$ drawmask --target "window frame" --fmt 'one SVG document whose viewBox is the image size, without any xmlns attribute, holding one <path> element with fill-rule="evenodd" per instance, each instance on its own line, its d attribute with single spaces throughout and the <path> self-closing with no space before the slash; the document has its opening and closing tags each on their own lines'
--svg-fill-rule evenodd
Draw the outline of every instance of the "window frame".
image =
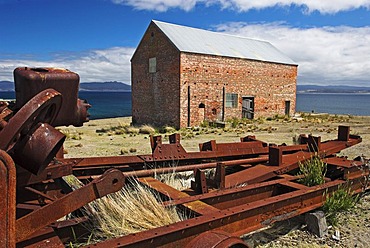
<svg viewBox="0 0 370 248">
<path fill-rule="evenodd" d="M 153 58 L 149 58 L 149 73 L 155 73 L 157 72 L 156 67 L 157 63 L 156 62 L 156 57 L 151 57 Z"/>
<path fill-rule="evenodd" d="M 238 94 L 236 93 L 226 93 L 225 96 L 225 107 L 228 108 L 237 108 L 238 106 Z"/>
</svg>

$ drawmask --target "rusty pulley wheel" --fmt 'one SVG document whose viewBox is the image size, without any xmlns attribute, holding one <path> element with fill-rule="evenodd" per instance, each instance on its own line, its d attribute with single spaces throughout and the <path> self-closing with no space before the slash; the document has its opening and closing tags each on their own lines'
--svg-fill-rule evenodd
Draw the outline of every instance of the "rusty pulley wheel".
<svg viewBox="0 0 370 248">
<path fill-rule="evenodd" d="M 188 243 L 185 247 L 186 248 L 248 248 L 248 246 L 243 240 L 238 237 L 233 236 L 229 233 L 222 231 L 218 230 L 214 230 L 212 231 L 208 231 L 199 235 Z"/>
<path fill-rule="evenodd" d="M 23 134 L 25 134 L 35 126 L 39 123 L 48 123 L 52 124 L 58 113 L 60 109 L 62 101 L 62 97 L 60 93 L 53 89 L 46 89 L 35 96 L 24 105 L 9 121 L 5 127 L 1 130 L 0 135 L 0 149 L 7 151 L 9 151 Z"/>
</svg>

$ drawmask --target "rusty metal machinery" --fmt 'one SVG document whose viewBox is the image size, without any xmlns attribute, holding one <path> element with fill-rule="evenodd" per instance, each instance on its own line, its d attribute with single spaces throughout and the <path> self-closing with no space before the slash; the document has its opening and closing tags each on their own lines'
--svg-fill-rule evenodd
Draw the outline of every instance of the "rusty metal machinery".
<svg viewBox="0 0 370 248">
<path fill-rule="evenodd" d="M 14 73 L 17 95 L 16 104 L 12 106 L 0 101 L 0 192 L 3 197 L 0 203 L 0 247 L 64 247 L 72 238 L 71 228 L 84 232 L 83 225 L 90 220 L 81 216 L 66 220 L 60 218 L 79 209 L 89 202 L 119 190 L 124 186 L 127 178 L 134 178 L 141 184 L 158 193 L 162 198 L 164 206 L 173 206 L 191 213 L 189 219 L 166 226 L 100 242 L 90 247 L 247 247 L 240 236 L 275 222 L 305 213 L 323 205 L 325 198 L 344 184 L 348 184 L 355 194 L 368 190 L 369 169 L 367 161 L 357 161 L 335 156 L 341 150 L 361 142 L 361 137 L 350 134 L 350 127 L 339 126 L 337 139 L 322 142 L 320 137 L 302 135 L 300 145 L 272 145 L 258 140 L 253 136 L 248 136 L 235 143 L 218 143 L 213 140 L 199 145 L 199 152 L 188 152 L 181 146 L 179 134 L 170 135 L 170 143 L 164 144 L 160 136 L 151 137 L 152 154 L 132 156 L 94 157 L 86 158 L 63 158 L 60 152 L 65 138 L 54 126 L 61 125 L 80 125 L 87 120 L 87 110 L 90 106 L 77 98 L 78 75 L 64 69 L 44 68 L 17 68 Z M 296 182 L 301 177 L 296 175 L 299 165 L 313 156 L 319 156 L 328 166 L 325 183 L 318 186 L 308 187 Z M 195 178 L 190 189 L 180 191 L 155 179 L 154 174 L 167 173 L 175 171 L 193 171 Z M 73 191 L 62 178 L 72 174 L 86 184 L 80 188 Z M 204 171 L 207 167 L 217 169 L 213 178 L 206 178 Z M 171 167 L 172 161 L 176 161 L 177 167 Z"/>
</svg>

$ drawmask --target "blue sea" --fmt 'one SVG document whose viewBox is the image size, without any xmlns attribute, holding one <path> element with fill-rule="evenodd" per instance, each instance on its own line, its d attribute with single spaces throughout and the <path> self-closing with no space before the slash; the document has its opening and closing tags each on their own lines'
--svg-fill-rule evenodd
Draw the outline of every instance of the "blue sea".
<svg viewBox="0 0 370 248">
<path fill-rule="evenodd" d="M 370 94 L 342 94 L 324 93 L 320 94 L 316 93 L 297 93 L 297 102 L 296 111 L 301 112 L 329 113 L 332 114 L 346 114 L 353 115 L 370 116 Z M 79 92 L 79 99 L 85 99 L 93 106 L 89 111 L 90 115 L 90 119 L 96 119 L 118 117 L 131 116 L 131 92 L 83 92 Z M 15 95 L 14 92 L 0 92 L 0 99 L 14 99 Z"/>
</svg>

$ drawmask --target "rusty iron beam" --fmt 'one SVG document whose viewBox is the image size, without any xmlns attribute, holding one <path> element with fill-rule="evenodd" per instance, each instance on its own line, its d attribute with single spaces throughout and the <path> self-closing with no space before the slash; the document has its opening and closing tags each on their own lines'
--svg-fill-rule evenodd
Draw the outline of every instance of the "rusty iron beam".
<svg viewBox="0 0 370 248">
<path fill-rule="evenodd" d="M 237 187 L 214 191 L 204 194 L 190 196 L 177 199 L 174 199 L 163 202 L 163 206 L 173 206 L 180 205 L 191 202 L 196 201 L 201 201 L 206 203 L 219 209 L 226 209 L 234 206 L 243 204 L 247 202 L 251 202 L 267 198 L 277 194 L 277 192 L 282 192 L 281 185 L 286 183 L 291 180 L 295 180 L 299 177 L 293 177 L 289 179 L 279 179 L 266 182 L 258 183 L 241 187 Z M 301 188 L 291 187 L 291 191 L 297 190 Z"/>
<path fill-rule="evenodd" d="M 28 248 L 61 248 L 65 247 L 65 246 L 56 233 L 52 227 L 44 227 L 37 231 L 31 236 L 21 242 L 17 243 L 17 247 Z"/>
<path fill-rule="evenodd" d="M 275 190 L 265 191 L 272 195 L 265 196 L 259 192 L 255 192 L 255 199 L 245 200 L 239 203 L 236 203 L 237 196 L 229 197 L 235 202 L 229 203 L 223 207 L 219 204 L 214 204 L 220 209 L 217 211 L 209 211 L 200 216 L 164 227 L 154 229 L 110 240 L 94 245 L 94 247 L 128 247 L 147 246 L 176 247 L 185 245 L 196 237 L 201 233 L 213 230 L 220 230 L 228 232 L 235 236 L 241 235 L 271 224 L 271 223 L 293 217 L 309 211 L 321 206 L 324 202 L 326 197 L 336 190 L 339 186 L 347 183 L 359 192 L 370 188 L 370 186 L 364 183 L 368 181 L 369 173 L 368 165 L 364 165 L 355 167 L 361 167 L 363 173 L 360 175 L 355 172 L 348 171 L 347 176 L 347 180 L 336 180 L 327 182 L 322 185 L 311 187 L 300 186 L 293 182 L 289 182 L 289 179 L 294 179 L 290 176 L 279 180 L 245 186 L 251 193 L 256 188 L 265 189 L 268 185 L 276 187 L 279 185 L 284 185 L 292 189 L 283 190 L 281 194 L 271 194 Z M 220 192 L 211 192 L 203 195 L 183 197 L 173 201 L 176 204 L 188 204 L 194 201 L 207 203 L 220 198 L 224 195 L 240 189 L 226 189 Z M 254 197 L 247 194 L 246 197 Z"/>
<path fill-rule="evenodd" d="M 106 195 L 120 190 L 124 184 L 124 179 L 123 174 L 119 171 L 113 169 L 108 171 L 99 178 L 84 186 L 56 200 L 51 203 L 28 214 L 16 220 L 16 241 L 19 242 L 25 239 L 40 229 L 56 221 L 60 218 L 96 199 Z"/>
<path fill-rule="evenodd" d="M 170 186 L 161 182 L 160 181 L 150 177 L 145 177 L 147 178 L 138 178 L 138 181 L 149 187 L 157 192 L 161 195 L 169 199 L 175 200 L 188 197 L 189 196 L 187 193 L 177 190 Z M 217 211 L 218 209 L 205 203 L 201 201 L 194 201 L 192 202 L 183 204 L 183 207 L 189 210 L 198 215 L 206 214 L 207 213 Z"/>
<path fill-rule="evenodd" d="M 157 228 L 142 232 L 108 240 L 88 247 L 147 247 L 151 246 L 170 247 L 179 247 L 184 246 L 200 234 L 212 230 L 222 230 L 237 236 L 241 235 L 271 224 L 271 223 L 293 217 L 316 208 L 322 205 L 324 200 L 323 193 L 335 191 L 338 186 L 344 183 L 341 179 L 318 186 L 312 187 L 307 190 L 303 189 L 272 197 L 218 211 L 213 211 L 207 214 L 190 219 L 164 227 Z"/>
<path fill-rule="evenodd" d="M 0 149 L 0 194 L 2 198 L 0 202 L 0 247 L 5 247 L 14 248 L 16 243 L 15 234 L 16 227 L 15 223 L 16 219 L 16 174 L 15 165 L 13 161 L 9 155 L 4 151 Z"/>
</svg>

